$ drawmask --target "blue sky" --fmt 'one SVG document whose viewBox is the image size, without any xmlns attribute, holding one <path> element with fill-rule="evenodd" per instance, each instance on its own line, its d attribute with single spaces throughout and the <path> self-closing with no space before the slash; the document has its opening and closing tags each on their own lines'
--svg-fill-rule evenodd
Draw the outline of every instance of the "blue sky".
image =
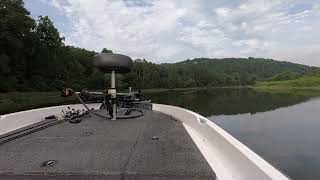
<svg viewBox="0 0 320 180">
<path fill-rule="evenodd" d="M 174 62 L 197 57 L 210 57 L 214 58 L 231 57 L 259 57 L 272 58 L 305 64 L 320 66 L 320 0 L 214 0 L 90 0 L 24 0 L 26 8 L 30 11 L 32 16 L 48 15 L 65 38 L 65 43 L 71 45 L 91 50 L 100 51 L 105 47 L 117 53 L 122 53 L 135 58 L 143 58 L 157 63 L 166 62 Z"/>
</svg>

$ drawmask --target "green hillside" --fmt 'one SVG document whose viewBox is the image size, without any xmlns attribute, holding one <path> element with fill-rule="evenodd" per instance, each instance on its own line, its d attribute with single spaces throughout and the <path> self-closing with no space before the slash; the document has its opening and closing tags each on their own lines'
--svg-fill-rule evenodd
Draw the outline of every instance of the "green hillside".
<svg viewBox="0 0 320 180">
<path fill-rule="evenodd" d="M 319 71 L 319 68 L 315 67 L 282 61 L 277 61 L 272 59 L 256 58 L 251 57 L 247 58 L 229 58 L 219 59 L 199 58 L 192 60 L 187 60 L 176 64 L 178 65 L 192 67 L 197 66 L 206 69 L 212 72 L 219 73 L 229 74 L 230 75 L 243 74 L 245 73 L 249 75 L 256 76 L 260 79 L 269 78 L 277 74 L 285 72 L 292 72 L 302 74 Z"/>
</svg>

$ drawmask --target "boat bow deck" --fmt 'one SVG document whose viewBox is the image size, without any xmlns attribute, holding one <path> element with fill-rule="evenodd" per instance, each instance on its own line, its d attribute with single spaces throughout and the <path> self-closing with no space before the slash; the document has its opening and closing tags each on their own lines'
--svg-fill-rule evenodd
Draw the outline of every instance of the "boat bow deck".
<svg viewBox="0 0 320 180">
<path fill-rule="evenodd" d="M 0 145 L 0 179 L 93 179 L 175 179 L 215 179 L 215 174 L 181 123 L 162 113 L 149 110 L 145 110 L 145 115 L 138 118 L 113 121 L 108 120 L 95 116 L 84 119 L 81 123 L 73 124 L 66 122 L 55 125 Z M 50 167 L 43 167 L 42 163 L 49 160 L 56 160 L 57 163 Z"/>
</svg>

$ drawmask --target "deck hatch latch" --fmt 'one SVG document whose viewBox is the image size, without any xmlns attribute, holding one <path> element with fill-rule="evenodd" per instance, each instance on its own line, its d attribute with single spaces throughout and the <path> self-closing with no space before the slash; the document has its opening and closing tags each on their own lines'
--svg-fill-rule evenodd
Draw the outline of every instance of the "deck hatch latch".
<svg viewBox="0 0 320 180">
<path fill-rule="evenodd" d="M 49 167 L 53 166 L 58 162 L 55 160 L 50 160 L 46 161 L 42 163 L 42 167 Z"/>
<path fill-rule="evenodd" d="M 153 135 L 152 140 L 159 140 L 159 137 L 158 136 L 154 136 Z"/>
</svg>

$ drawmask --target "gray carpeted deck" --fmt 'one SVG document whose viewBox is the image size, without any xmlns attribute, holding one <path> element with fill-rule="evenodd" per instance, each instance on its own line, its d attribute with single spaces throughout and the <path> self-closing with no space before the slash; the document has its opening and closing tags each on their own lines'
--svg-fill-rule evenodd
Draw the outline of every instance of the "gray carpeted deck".
<svg viewBox="0 0 320 180">
<path fill-rule="evenodd" d="M 9 142 L 0 145 L 0 179 L 38 180 L 75 179 L 96 180 L 104 179 L 125 180 L 174 179 L 215 179 L 215 174 L 210 167 L 182 125 L 182 124 L 161 113 L 146 110 L 144 116 L 134 119 L 112 121 L 96 117 L 88 118 L 77 124 L 72 124 L 68 122 L 52 126 Z M 43 167 L 42 163 L 48 160 L 57 160 L 56 164 L 50 167 Z M 158 136 L 159 140 L 153 140 L 152 136 Z"/>
</svg>

